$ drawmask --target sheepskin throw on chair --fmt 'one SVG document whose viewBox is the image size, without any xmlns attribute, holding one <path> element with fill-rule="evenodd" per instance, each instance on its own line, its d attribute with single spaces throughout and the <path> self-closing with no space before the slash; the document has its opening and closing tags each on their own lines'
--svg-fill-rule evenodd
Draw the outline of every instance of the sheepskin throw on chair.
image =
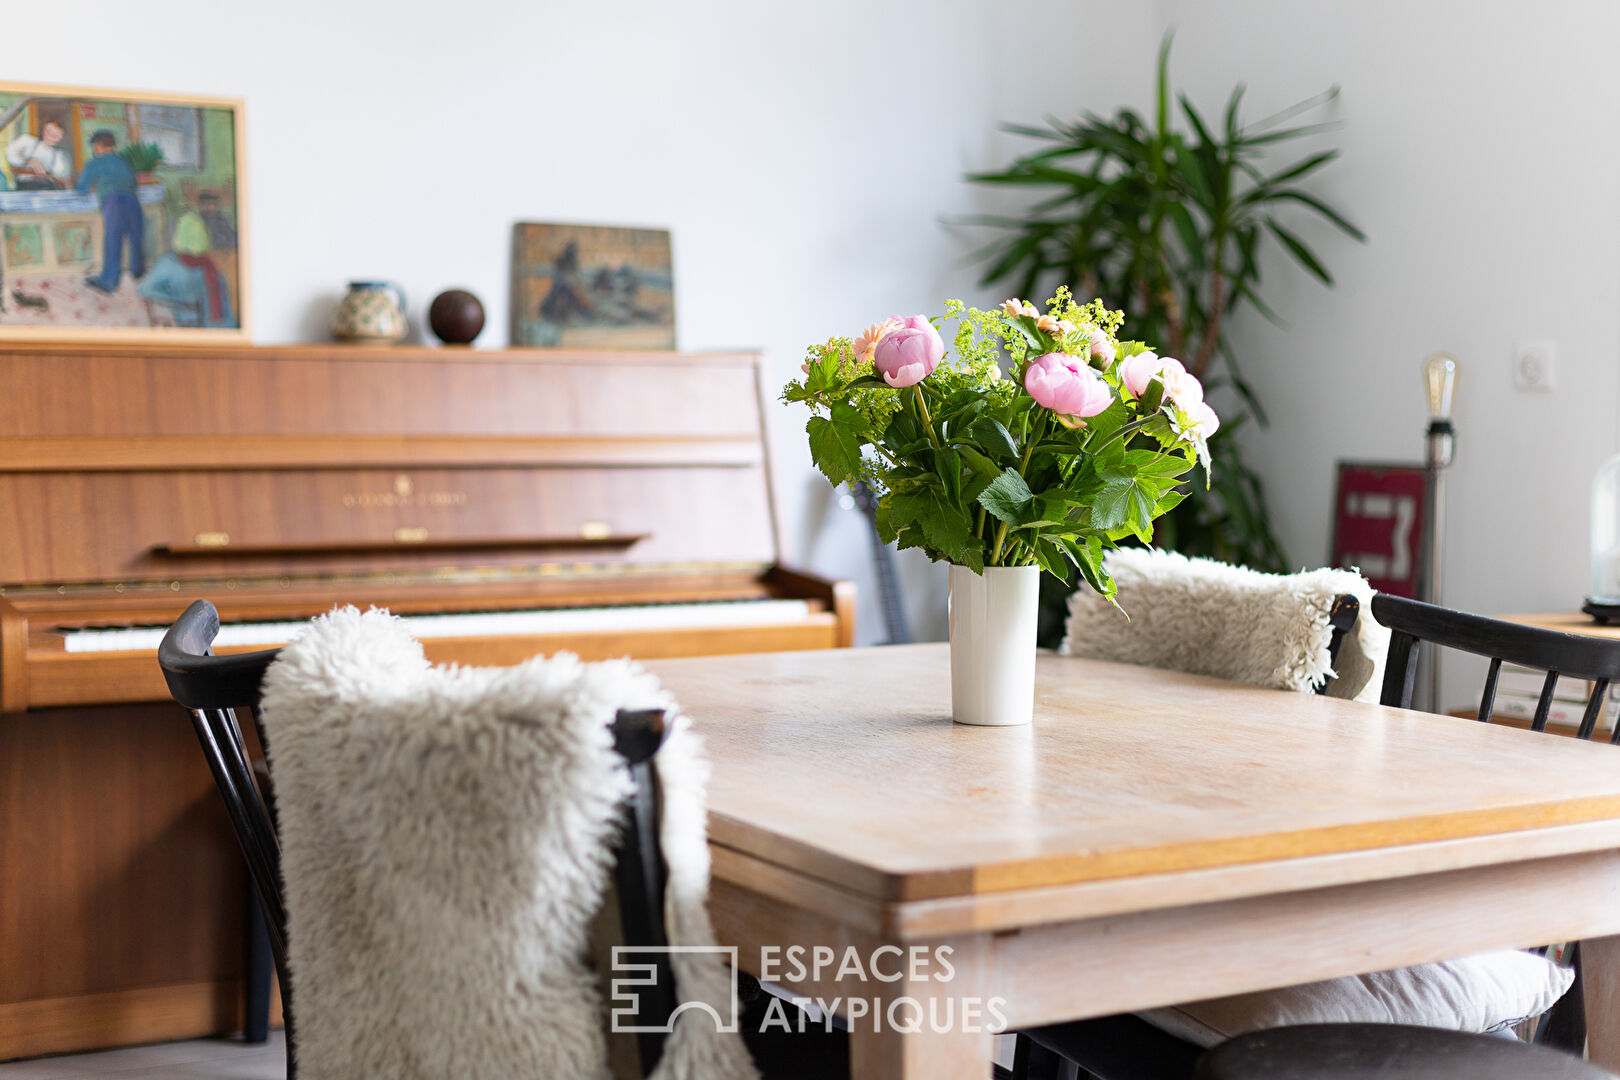
<svg viewBox="0 0 1620 1080">
<path fill-rule="evenodd" d="M 654 678 L 626 660 L 585 665 L 567 653 L 502 669 L 433 667 L 397 618 L 348 608 L 318 618 L 271 666 L 264 684 L 262 717 L 276 790 L 286 895 L 296 1057 L 302 1080 L 556 1080 L 608 1080 L 606 1004 L 588 962 L 592 925 L 611 875 L 618 806 L 632 788 L 627 768 L 613 748 L 611 722 L 619 708 L 675 709 Z M 705 765 L 695 738 L 682 717 L 655 761 L 663 793 L 662 845 L 668 866 L 668 930 L 673 945 L 713 944 L 713 933 L 704 907 L 709 871 L 704 812 Z M 695 1006 L 680 1013 L 656 1072 L 657 1080 L 754 1080 L 754 1070 L 740 1037 L 719 1034 L 711 1017 Z M 681 1002 L 706 1002 L 722 1016 L 730 1016 L 731 976 L 713 954 L 675 953 L 671 958 Z"/>
<path fill-rule="evenodd" d="M 1060 653 L 1137 664 L 1218 677 L 1257 686 L 1309 692 L 1334 675 L 1326 694 L 1376 703 L 1380 698 L 1383 666 L 1389 635 L 1368 613 L 1373 591 L 1363 576 L 1351 570 L 1323 569 L 1289 575 L 1269 574 L 1208 560 L 1143 548 L 1121 548 L 1110 553 L 1106 564 L 1118 585 L 1117 600 L 1129 619 L 1094 590 L 1083 587 L 1071 598 L 1067 632 Z M 1354 595 L 1362 606 L 1356 624 L 1341 642 L 1336 663 L 1331 659 L 1329 615 L 1336 596 Z"/>
</svg>

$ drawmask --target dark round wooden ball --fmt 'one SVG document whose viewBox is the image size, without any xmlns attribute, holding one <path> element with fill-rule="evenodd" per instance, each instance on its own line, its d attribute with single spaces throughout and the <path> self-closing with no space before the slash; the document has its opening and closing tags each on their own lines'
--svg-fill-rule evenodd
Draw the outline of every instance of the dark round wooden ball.
<svg viewBox="0 0 1620 1080">
<path fill-rule="evenodd" d="M 452 289 L 443 292 L 434 298 L 429 309 L 429 323 L 434 334 L 447 344 L 470 344 L 481 332 L 485 323 L 485 314 L 483 306 L 476 296 L 466 290 Z"/>
</svg>

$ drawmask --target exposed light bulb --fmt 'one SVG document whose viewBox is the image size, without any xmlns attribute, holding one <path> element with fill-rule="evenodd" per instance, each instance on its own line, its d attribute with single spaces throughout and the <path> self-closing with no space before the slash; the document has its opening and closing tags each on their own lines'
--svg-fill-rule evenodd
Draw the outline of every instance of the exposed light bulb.
<svg viewBox="0 0 1620 1080">
<path fill-rule="evenodd" d="M 1454 357 L 1446 353 L 1434 353 L 1427 357 L 1423 364 L 1423 379 L 1428 402 L 1429 415 L 1432 420 L 1448 420 L 1451 416 L 1457 364 Z"/>
</svg>

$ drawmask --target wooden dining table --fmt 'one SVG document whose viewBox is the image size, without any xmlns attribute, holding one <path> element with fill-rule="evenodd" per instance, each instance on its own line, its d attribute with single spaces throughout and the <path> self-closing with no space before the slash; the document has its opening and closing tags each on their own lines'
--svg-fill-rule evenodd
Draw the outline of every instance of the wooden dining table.
<svg viewBox="0 0 1620 1080">
<path fill-rule="evenodd" d="M 648 663 L 690 717 L 710 756 L 711 913 L 720 943 L 738 948 L 738 963 L 846 1016 L 855 1080 L 983 1080 L 991 1074 L 995 1022 L 1021 1028 L 1447 959 L 1492 949 L 1581 940 L 1591 1059 L 1620 1069 L 1620 748 L 1344 700 L 1250 687 L 1205 677 L 1048 654 L 1038 659 L 1034 723 L 1014 728 L 971 728 L 951 723 L 948 647 L 927 645 L 670 660 Z"/>
</svg>

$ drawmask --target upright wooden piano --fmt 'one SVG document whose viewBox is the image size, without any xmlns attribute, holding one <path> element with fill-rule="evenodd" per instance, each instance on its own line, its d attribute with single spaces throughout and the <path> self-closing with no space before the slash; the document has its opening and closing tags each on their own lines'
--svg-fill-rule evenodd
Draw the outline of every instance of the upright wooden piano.
<svg viewBox="0 0 1620 1080">
<path fill-rule="evenodd" d="M 378 605 L 409 617 L 433 660 L 498 665 L 565 648 L 587 657 L 655 657 L 850 645 L 853 637 L 853 588 L 779 566 L 757 359 L 754 355 L 248 346 L 172 348 L 51 345 L 0 347 L 0 1059 L 232 1030 L 240 1023 L 245 873 L 187 718 L 167 697 L 154 657 L 164 626 L 197 597 L 213 600 L 225 624 L 221 651 L 282 644 L 302 621 L 337 604 Z"/>
</svg>

